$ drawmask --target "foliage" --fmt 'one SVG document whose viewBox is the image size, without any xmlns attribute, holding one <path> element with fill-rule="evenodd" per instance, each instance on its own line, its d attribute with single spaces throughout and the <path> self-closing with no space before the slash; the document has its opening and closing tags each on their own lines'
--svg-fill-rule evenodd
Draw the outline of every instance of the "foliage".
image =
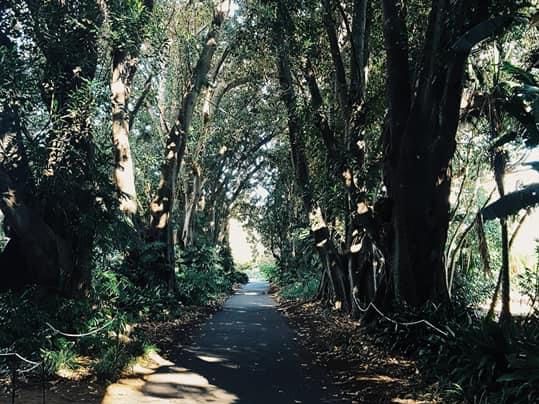
<svg viewBox="0 0 539 404">
<path fill-rule="evenodd" d="M 279 270 L 278 266 L 273 263 L 269 262 L 262 262 L 258 267 L 261 273 L 268 281 L 272 282 L 277 280 L 279 276 Z"/>
<path fill-rule="evenodd" d="M 279 266 L 270 262 L 265 262 L 258 265 L 258 268 L 265 278 L 279 287 L 279 294 L 286 299 L 293 300 L 308 300 L 313 298 L 317 293 L 320 283 L 320 274 L 308 272 L 303 268 L 304 276 L 299 279 L 297 273 L 289 270 L 284 270 Z"/>
<path fill-rule="evenodd" d="M 246 281 L 244 273 L 225 273 L 217 250 L 208 249 L 202 257 L 209 257 L 209 260 L 198 260 L 183 270 L 178 276 L 179 290 L 178 295 L 171 295 L 163 285 L 157 284 L 152 287 L 140 287 L 117 268 L 111 266 L 98 268 L 94 272 L 93 286 L 88 299 L 76 300 L 59 297 L 52 298 L 37 288 L 31 288 L 21 292 L 8 292 L 0 294 L 0 320 L 4 326 L 0 331 L 0 346 L 7 347 L 30 358 L 43 360 L 47 372 L 53 374 L 62 369 L 75 369 L 78 365 L 78 359 L 81 355 L 93 358 L 93 368 L 98 376 L 112 380 L 133 358 L 142 354 L 148 347 L 145 337 L 134 328 L 134 324 L 148 320 L 156 321 L 173 319 L 181 315 L 183 306 L 180 301 L 190 304 L 206 305 L 229 291 L 233 283 Z M 62 330 L 74 334 L 91 332 L 107 324 L 100 332 L 79 338 L 68 338 L 57 334 L 45 324 L 49 323 Z"/>
<path fill-rule="evenodd" d="M 455 275 L 454 291 L 452 297 L 457 307 L 459 306 L 470 307 L 478 307 L 490 298 L 494 289 L 496 280 L 492 275 L 488 275 L 483 272 L 481 268 L 475 267 L 471 267 L 459 272 Z"/>
<path fill-rule="evenodd" d="M 314 276 L 310 278 L 305 280 L 299 280 L 292 283 L 287 283 L 280 291 L 280 295 L 289 300 L 308 300 L 313 299 L 316 295 L 318 291 L 320 284 L 320 277 Z"/>
<path fill-rule="evenodd" d="M 539 262 L 537 262 L 535 268 L 531 268 L 525 267 L 523 272 L 518 275 L 518 282 L 519 288 L 523 295 L 529 299 L 530 307 L 533 315 L 537 318 L 539 314 Z M 536 256 L 539 260 L 539 243 L 536 249 Z"/>
<path fill-rule="evenodd" d="M 539 330 L 536 325 L 517 324 L 514 329 L 508 332 L 499 325 L 486 320 L 469 325 L 465 325 L 455 330 L 456 337 L 450 339 L 440 346 L 436 363 L 439 370 L 443 372 L 453 384 L 453 394 L 458 393 L 457 398 L 464 398 L 469 402 L 481 401 L 486 402 L 513 403 L 524 403 L 533 402 L 539 394 L 539 364 L 537 355 L 539 344 Z"/>
<path fill-rule="evenodd" d="M 482 318 L 482 314 L 470 309 L 465 301 L 452 307 L 428 305 L 419 309 L 403 308 L 388 314 L 401 323 L 412 322 L 423 319 L 438 327 L 445 335 L 424 324 L 408 326 L 396 326 L 382 319 L 370 325 L 370 330 L 388 349 L 417 358 L 420 369 L 432 382 L 436 381 L 440 385 L 444 402 L 491 403 L 526 403 L 535 401 L 539 393 L 539 363 L 537 357 L 539 342 L 539 327 L 537 319 L 521 319 L 515 322 L 510 330 L 490 320 Z"/>
<path fill-rule="evenodd" d="M 232 264 L 229 248 L 215 247 L 204 243 L 201 243 L 183 252 L 180 264 L 180 271 L 178 275 L 179 289 L 179 294 L 182 301 L 196 304 L 200 304 L 217 299 L 221 295 L 231 290 L 233 284 L 239 281 L 245 281 L 245 277 L 236 273 Z"/>
<path fill-rule="evenodd" d="M 138 54 L 140 45 L 142 41 L 144 33 L 144 27 L 150 17 L 147 3 L 152 3 L 151 1 L 143 0 L 114 0 L 110 2 L 110 11 L 111 25 L 110 40 L 112 48 L 120 52 L 131 54 Z"/>
<path fill-rule="evenodd" d="M 73 341 L 69 341 L 63 338 L 60 338 L 51 343 L 51 347 L 41 349 L 41 355 L 44 365 L 45 372 L 52 375 L 63 369 L 68 369 L 70 370 L 76 367 L 76 358 L 77 354 L 73 349 L 75 344 Z"/>
</svg>

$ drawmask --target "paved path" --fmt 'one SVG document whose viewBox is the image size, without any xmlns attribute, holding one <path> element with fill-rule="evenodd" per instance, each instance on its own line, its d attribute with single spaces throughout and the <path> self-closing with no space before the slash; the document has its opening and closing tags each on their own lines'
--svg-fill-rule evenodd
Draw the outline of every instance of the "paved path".
<svg viewBox="0 0 539 404">
<path fill-rule="evenodd" d="M 295 336 L 280 313 L 276 309 L 274 300 L 267 294 L 268 282 L 251 282 L 229 299 L 222 310 L 209 320 L 195 337 L 191 346 L 184 348 L 172 362 L 162 360 L 159 367 L 137 380 L 125 380 L 109 388 L 103 404 L 130 403 L 144 404 L 149 403 L 189 404 L 194 403 L 283 404 L 294 403 L 312 404 L 329 402 L 321 398 L 325 392 L 323 371 L 309 365 L 295 340 Z M 139 393 L 135 397 L 127 393 L 134 389 Z"/>
</svg>

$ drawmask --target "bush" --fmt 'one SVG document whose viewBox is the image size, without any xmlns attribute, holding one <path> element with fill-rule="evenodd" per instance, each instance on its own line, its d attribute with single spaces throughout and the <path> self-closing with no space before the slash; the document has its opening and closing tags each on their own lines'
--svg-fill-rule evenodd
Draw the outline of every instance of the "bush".
<svg viewBox="0 0 539 404">
<path fill-rule="evenodd" d="M 519 287 L 521 291 L 529 300 L 532 310 L 536 315 L 539 314 L 539 266 L 534 269 L 526 268 L 518 277 L 518 281 Z"/>
<path fill-rule="evenodd" d="M 448 402 L 521 403 L 535 402 L 539 394 L 539 326 L 537 319 L 517 320 L 510 329 L 505 329 L 493 321 L 481 318 L 465 307 L 446 307 L 427 305 L 419 310 L 402 312 L 391 316 L 402 322 L 425 319 L 440 327 L 448 336 L 444 336 L 433 330 L 425 330 L 425 325 L 397 328 L 382 321 L 383 326 L 376 329 L 387 343 L 394 349 L 417 356 L 425 374 L 429 375 L 433 381 L 440 382 Z"/>
<path fill-rule="evenodd" d="M 216 247 L 205 243 L 201 243 L 183 252 L 178 277 L 179 292 L 181 300 L 187 303 L 201 305 L 206 304 L 214 300 L 220 295 L 227 293 L 231 290 L 234 283 L 245 280 L 245 276 L 235 272 L 230 253 L 229 248 Z"/>
<path fill-rule="evenodd" d="M 176 318 L 183 309 L 182 303 L 201 305 L 211 304 L 217 298 L 230 291 L 234 283 L 245 283 L 248 279 L 245 273 L 235 271 L 229 250 L 203 244 L 183 253 L 177 278 L 179 293 L 170 293 L 161 280 L 144 273 L 157 259 L 158 246 L 154 243 L 137 252 L 130 251 L 127 259 L 113 247 L 107 250 L 97 249 L 94 259 L 96 266 L 92 274 L 92 287 L 86 299 L 69 299 L 31 286 L 22 292 L 8 292 L 0 294 L 0 348 L 7 348 L 33 360 L 44 360 L 46 370 L 50 375 L 61 369 L 74 369 L 81 354 L 93 359 L 92 365 L 98 377 L 110 379 L 116 377 L 132 358 L 141 354 L 145 343 L 143 336 L 129 325 L 149 320 L 166 320 Z M 66 332 L 76 334 L 91 332 L 107 325 L 96 333 L 79 338 L 67 338 L 55 333 L 46 323 Z M 0 357 L 0 367 L 8 366 L 6 360 Z"/>
<path fill-rule="evenodd" d="M 259 269 L 266 279 L 275 284 L 280 288 L 280 293 L 285 299 L 296 300 L 307 300 L 313 298 L 317 293 L 320 281 L 320 273 L 314 272 L 309 272 L 305 271 L 303 277 L 299 278 L 297 272 L 285 271 L 281 270 L 275 263 L 263 263 L 259 265 Z"/>
<path fill-rule="evenodd" d="M 93 286 L 87 299 L 76 300 L 48 294 L 36 288 L 30 287 L 23 292 L 8 292 L 0 294 L 0 347 L 7 348 L 33 360 L 43 360 L 46 372 L 51 375 L 62 369 L 73 369 L 77 364 L 78 356 L 85 355 L 95 359 L 93 366 L 98 376 L 110 379 L 119 373 L 132 357 L 139 355 L 144 341 L 141 335 L 131 335 L 127 337 L 129 325 L 149 318 L 156 319 L 166 319 L 176 316 L 181 308 L 176 297 L 169 294 L 161 287 L 139 288 L 124 275 L 115 272 L 111 269 L 96 269 L 94 273 Z M 95 334 L 78 338 L 67 338 L 55 333 L 46 323 L 50 323 L 56 328 L 73 334 L 86 333 L 107 326 Z M 0 360 L 0 366 L 7 366 L 6 360 Z M 17 367 L 24 368 L 23 363 L 16 363 Z"/>
<path fill-rule="evenodd" d="M 77 358 L 77 354 L 74 348 L 75 344 L 73 341 L 69 341 L 64 338 L 58 338 L 51 342 L 51 348 L 41 348 L 41 355 L 44 365 L 45 372 L 48 374 L 54 374 L 61 369 L 74 369 L 77 364 L 76 360 Z"/>
<path fill-rule="evenodd" d="M 280 273 L 279 269 L 275 263 L 269 263 L 265 262 L 267 263 L 261 263 L 259 266 L 260 271 L 262 274 L 268 281 L 273 282 L 279 282 L 281 279 Z"/>
<path fill-rule="evenodd" d="M 244 272 L 239 271 L 235 271 L 229 274 L 229 276 L 232 283 L 245 284 L 249 282 L 249 276 Z"/>
<path fill-rule="evenodd" d="M 320 281 L 319 277 L 314 277 L 303 281 L 297 281 L 291 284 L 286 285 L 282 287 L 280 294 L 286 299 L 293 300 L 308 300 L 313 298 L 317 293 Z"/>
<path fill-rule="evenodd" d="M 485 402 L 508 403 L 525 403 L 534 402 L 539 396 L 539 328 L 517 324 L 510 330 L 506 330 L 497 324 L 486 320 L 478 324 L 462 327 L 456 336 L 440 347 L 437 363 L 438 368 L 448 375 L 450 380 L 456 388 L 451 392 L 453 397 L 475 402 L 482 397 Z"/>
</svg>

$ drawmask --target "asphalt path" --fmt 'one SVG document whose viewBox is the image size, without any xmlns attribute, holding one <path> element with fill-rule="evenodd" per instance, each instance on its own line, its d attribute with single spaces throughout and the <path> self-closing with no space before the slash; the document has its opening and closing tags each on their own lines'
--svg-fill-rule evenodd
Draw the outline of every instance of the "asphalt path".
<svg viewBox="0 0 539 404">
<path fill-rule="evenodd" d="M 110 387 L 102 404 L 117 403 L 131 403 L 144 404 L 153 403 L 187 404 L 206 403 L 233 404 L 343 403 L 328 399 L 332 389 L 323 370 L 311 364 L 308 354 L 301 349 L 297 336 L 289 327 L 285 318 L 277 309 L 275 301 L 268 293 L 269 284 L 263 280 L 249 283 L 229 298 L 224 307 L 204 324 L 194 336 L 191 344 L 175 351 L 174 355 L 161 361 L 160 366 L 149 371 L 139 379 L 122 381 Z"/>
</svg>

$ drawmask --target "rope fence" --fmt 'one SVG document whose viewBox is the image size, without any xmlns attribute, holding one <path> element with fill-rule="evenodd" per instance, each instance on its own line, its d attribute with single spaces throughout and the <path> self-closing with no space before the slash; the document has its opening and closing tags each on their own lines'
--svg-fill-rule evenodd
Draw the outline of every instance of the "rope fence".
<svg viewBox="0 0 539 404">
<path fill-rule="evenodd" d="M 112 324 L 115 320 L 114 318 L 106 323 L 102 326 L 92 331 L 86 333 L 78 334 L 74 334 L 63 332 L 57 329 L 49 323 L 48 322 L 44 323 L 56 334 L 61 335 L 67 337 L 75 338 L 79 338 L 97 334 L 98 333 L 106 328 Z"/>
<path fill-rule="evenodd" d="M 360 302 L 357 299 L 355 295 L 353 295 L 355 303 L 359 310 L 364 313 L 368 312 L 371 307 L 385 320 L 392 323 L 396 326 L 413 326 L 423 324 L 444 336 L 444 337 L 448 337 L 449 333 L 440 329 L 427 320 L 421 319 L 416 321 L 408 322 L 400 322 L 394 319 L 389 317 L 382 312 L 372 301 L 365 308 L 361 306 Z"/>
<path fill-rule="evenodd" d="M 354 292 L 352 294 L 355 304 L 360 311 L 364 313 L 368 312 L 372 308 L 380 317 L 389 322 L 395 324 L 396 327 L 401 326 L 414 326 L 423 324 L 437 332 L 445 337 L 449 337 L 449 333 L 440 329 L 427 320 L 423 319 L 409 322 L 400 322 L 386 315 L 371 301 L 366 307 L 362 307 L 361 302 L 359 302 Z M 359 239 L 357 242 L 358 245 L 363 245 L 365 238 L 369 240 L 372 251 L 371 253 L 375 264 L 376 272 L 373 277 L 375 291 L 377 288 L 377 277 L 381 275 L 385 270 L 386 267 L 383 253 L 377 246 L 373 239 L 365 232 Z"/>
<path fill-rule="evenodd" d="M 27 358 L 16 352 L 11 352 L 7 349 L 0 349 L 0 358 L 6 358 L 20 361 L 31 366 L 29 366 L 23 369 L 19 369 L 12 365 L 14 362 L 8 363 L 11 375 L 10 379 L 11 385 L 11 404 L 15 404 L 16 394 L 16 389 L 17 373 L 22 374 L 27 374 L 39 368 L 41 369 L 42 404 L 45 404 L 46 400 L 45 389 L 45 365 L 44 361 L 35 361 Z M 47 322 L 45 324 L 55 335 L 59 335 L 71 338 L 80 338 L 94 335 L 104 330 L 114 323 L 115 319 L 112 319 L 101 326 L 89 332 L 77 334 L 64 332 L 54 327 L 54 326 Z"/>
</svg>

